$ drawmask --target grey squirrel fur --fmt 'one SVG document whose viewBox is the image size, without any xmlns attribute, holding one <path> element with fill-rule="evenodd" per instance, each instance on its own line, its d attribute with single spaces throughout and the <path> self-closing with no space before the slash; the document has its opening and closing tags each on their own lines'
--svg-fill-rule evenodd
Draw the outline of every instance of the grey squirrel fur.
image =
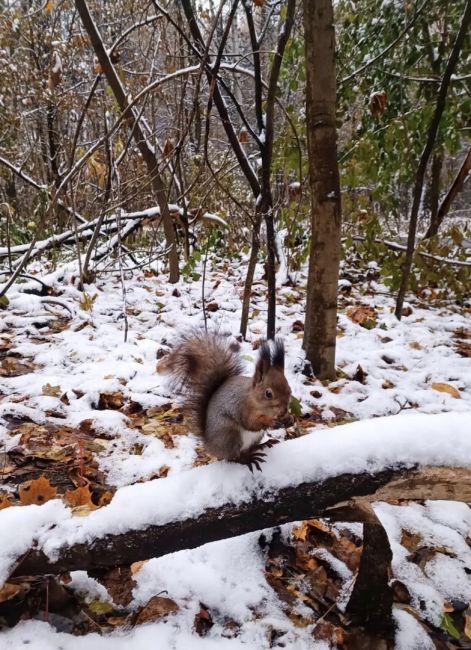
<svg viewBox="0 0 471 650">
<path fill-rule="evenodd" d="M 256 465 L 264 459 L 260 452 L 260 442 L 266 430 L 287 413 L 291 391 L 284 374 L 284 346 L 280 338 L 270 343 L 264 340 L 260 346 L 254 376 L 249 377 L 242 375 L 244 365 L 236 345 L 221 334 L 195 331 L 181 337 L 172 351 L 159 362 L 158 371 L 170 374 L 172 388 L 184 395 L 184 413 L 189 422 L 192 432 L 201 437 L 208 452 L 218 458 Z"/>
</svg>

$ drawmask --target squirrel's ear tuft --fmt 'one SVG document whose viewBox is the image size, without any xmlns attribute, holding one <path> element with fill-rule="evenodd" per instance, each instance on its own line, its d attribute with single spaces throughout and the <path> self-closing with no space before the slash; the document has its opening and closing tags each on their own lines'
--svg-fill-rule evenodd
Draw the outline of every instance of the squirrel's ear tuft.
<svg viewBox="0 0 471 650">
<path fill-rule="evenodd" d="M 256 366 L 253 380 L 254 384 L 261 382 L 272 364 L 272 356 L 270 347 L 267 341 L 263 341 L 259 348 L 259 355 Z"/>
<path fill-rule="evenodd" d="M 284 366 L 285 353 L 284 346 L 282 339 L 276 338 L 273 342 L 271 359 L 273 367 L 283 370 Z"/>
</svg>

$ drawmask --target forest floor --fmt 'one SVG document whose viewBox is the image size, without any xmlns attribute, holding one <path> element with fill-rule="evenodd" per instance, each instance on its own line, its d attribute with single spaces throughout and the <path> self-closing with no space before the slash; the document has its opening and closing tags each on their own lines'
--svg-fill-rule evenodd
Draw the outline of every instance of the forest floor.
<svg viewBox="0 0 471 650">
<path fill-rule="evenodd" d="M 9 295 L 10 305 L 0 313 L 0 467 L 3 485 L 0 492 L 0 642 L 2 648 L 118 650 L 127 646 L 137 650 L 164 647 L 191 650 L 201 648 L 372 648 L 358 630 L 347 630 L 342 613 L 359 563 L 362 541 L 361 524 L 332 524 L 319 520 L 284 526 L 278 531 L 251 534 L 132 565 L 127 575 L 109 573 L 98 581 L 79 570 L 61 578 L 55 605 L 42 580 L 8 581 L 15 557 L 25 552 L 39 530 L 52 524 L 47 515 L 61 499 L 81 518 L 106 506 L 123 487 L 174 476 L 196 466 L 214 463 L 187 428 L 176 400 L 155 370 L 157 361 L 182 331 L 203 322 L 201 280 L 168 285 L 165 277 L 141 271 L 126 280 L 127 342 L 124 342 L 123 293 L 118 277 L 107 274 L 84 292 L 77 290 L 71 271 L 65 267 L 39 276 L 51 289 L 47 297 L 24 292 L 40 286 L 35 280 L 19 285 Z M 304 364 L 301 350 L 305 277 L 300 273 L 298 285 L 279 288 L 278 327 L 287 351 L 286 373 L 296 401 L 291 426 L 272 432 L 277 438 L 297 438 L 362 420 L 398 415 L 398 431 L 410 414 L 457 413 L 471 422 L 471 308 L 435 302 L 424 296 L 408 303 L 401 323 L 393 315 L 394 302 L 371 264 L 367 272 L 344 266 L 340 288 L 337 351 L 338 380 L 326 384 L 301 374 Z M 402 649 L 471 647 L 471 511 L 464 503 L 426 502 L 397 505 L 375 503 L 375 510 L 388 533 L 394 555 L 396 647 Z M 205 295 L 209 325 L 234 334 L 239 330 L 243 270 L 226 262 L 208 266 Z M 257 344 L 265 329 L 265 288 L 260 267 L 254 287 L 248 341 L 241 344 L 248 375 L 253 369 Z M 24 510 L 23 528 L 8 532 L 6 515 Z"/>
</svg>

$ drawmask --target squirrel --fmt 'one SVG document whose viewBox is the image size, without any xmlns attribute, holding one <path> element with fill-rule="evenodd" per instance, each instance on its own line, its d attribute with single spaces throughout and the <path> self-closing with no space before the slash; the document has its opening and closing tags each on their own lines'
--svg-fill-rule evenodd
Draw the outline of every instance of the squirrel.
<svg viewBox="0 0 471 650">
<path fill-rule="evenodd" d="M 262 445 L 261 441 L 266 430 L 274 425 L 277 419 L 287 414 L 291 390 L 284 374 L 284 346 L 281 339 L 261 343 L 253 377 L 243 376 L 243 361 L 238 352 L 238 346 L 220 334 L 195 331 L 181 337 L 174 349 L 159 362 L 157 369 L 159 373 L 171 374 L 171 388 L 184 394 L 184 412 L 193 432 L 201 437 L 208 452 L 217 458 L 246 464 L 253 473 L 253 465 L 261 472 L 260 463 L 264 462 L 264 448 L 273 446 L 278 441 L 271 439 Z"/>
</svg>

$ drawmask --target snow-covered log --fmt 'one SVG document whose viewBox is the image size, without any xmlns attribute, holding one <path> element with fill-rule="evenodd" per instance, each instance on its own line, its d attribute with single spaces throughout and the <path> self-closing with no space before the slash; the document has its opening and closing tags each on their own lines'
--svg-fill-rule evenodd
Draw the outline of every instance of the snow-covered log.
<svg viewBox="0 0 471 650">
<path fill-rule="evenodd" d="M 372 523 L 368 502 L 380 500 L 415 499 L 448 499 L 469 502 L 471 498 L 471 439 L 469 435 L 469 413 L 448 413 L 439 415 L 401 415 L 345 425 L 281 443 L 268 451 L 263 473 L 252 475 L 246 467 L 222 462 L 196 468 L 173 476 L 123 488 L 118 491 L 109 505 L 93 512 L 87 517 L 76 517 L 60 500 L 51 501 L 42 506 L 8 508 L 0 513 L 0 525 L 10 557 L 0 559 L 0 581 L 13 571 L 15 575 L 54 573 L 119 565 L 162 555 L 289 522 L 318 516 Z M 12 554 L 18 558 L 16 567 L 11 566 Z"/>
</svg>

